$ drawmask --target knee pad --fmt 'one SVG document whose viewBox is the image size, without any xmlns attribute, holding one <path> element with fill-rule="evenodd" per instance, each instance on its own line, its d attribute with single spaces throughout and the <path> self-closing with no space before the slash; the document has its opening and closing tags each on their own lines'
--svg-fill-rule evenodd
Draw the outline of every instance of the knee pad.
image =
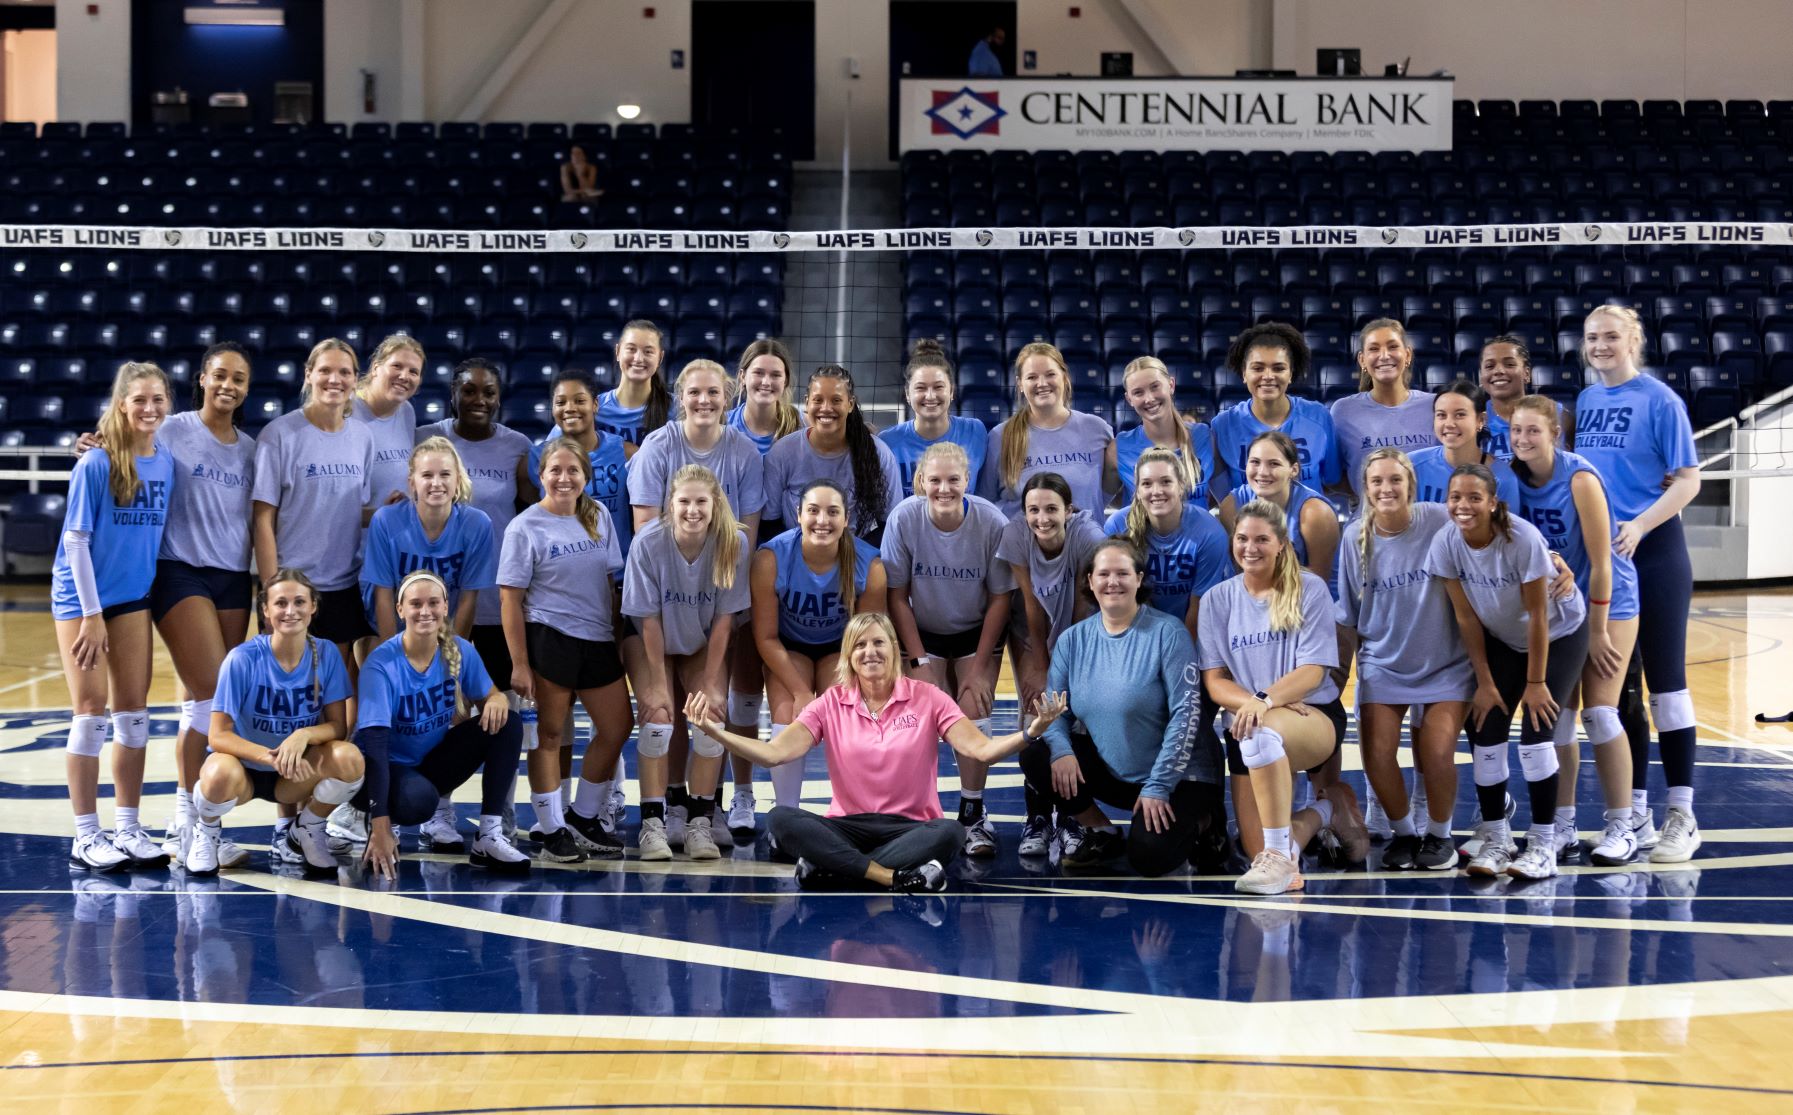
<svg viewBox="0 0 1793 1115">
<path fill-rule="evenodd" d="M 673 728 L 672 724 L 650 722 L 644 726 L 638 735 L 637 753 L 640 758 L 664 758 L 669 752 Z"/>
<path fill-rule="evenodd" d="M 107 717 L 103 715 L 76 715 L 71 721 L 66 742 L 66 749 L 69 753 L 85 757 L 97 757 L 102 753 L 107 733 Z"/>
<path fill-rule="evenodd" d="M 1562 708 L 1555 723 L 1553 742 L 1555 746 L 1564 747 L 1575 746 L 1578 742 L 1576 731 L 1576 719 L 1571 708 Z M 1586 723 L 1587 710 L 1584 710 L 1582 722 Z M 1599 739 L 1591 734 L 1590 730 L 1590 739 Z"/>
<path fill-rule="evenodd" d="M 184 708 L 190 706 L 192 717 L 188 727 L 202 736 L 209 736 L 210 722 L 213 709 L 213 702 L 211 698 L 206 700 L 186 702 Z"/>
<path fill-rule="evenodd" d="M 1617 707 L 1611 706 L 1597 706 L 1584 709 L 1582 713 L 1582 724 L 1590 741 L 1597 745 L 1624 738 L 1625 732 Z"/>
<path fill-rule="evenodd" d="M 1474 781 L 1477 786 L 1504 786 L 1510 777 L 1506 744 L 1504 743 L 1494 746 L 1477 746 L 1473 748 L 1473 761 Z"/>
<path fill-rule="evenodd" d="M 1528 783 L 1539 781 L 1557 773 L 1559 767 L 1554 744 L 1550 743 L 1520 743 L 1518 747 L 1520 762 L 1525 779 Z"/>
<path fill-rule="evenodd" d="M 352 801 L 363 784 L 364 779 L 357 779 L 351 782 L 330 778 L 324 778 L 319 781 L 314 788 L 312 796 L 316 801 L 332 805 L 339 805 Z"/>
<path fill-rule="evenodd" d="M 120 746 L 138 750 L 142 750 L 147 746 L 149 729 L 147 711 L 142 709 L 124 712 L 115 712 L 112 717 L 114 739 Z"/>
<path fill-rule="evenodd" d="M 195 721 L 196 707 L 197 702 L 188 698 L 180 703 L 180 715 L 177 726 L 177 742 L 182 738 Z"/>
<path fill-rule="evenodd" d="M 1279 733 L 1261 725 L 1249 738 L 1240 741 L 1241 754 L 1247 769 L 1256 769 L 1270 765 L 1285 756 L 1284 739 Z"/>
<path fill-rule="evenodd" d="M 689 733 L 689 739 L 691 751 L 698 756 L 708 759 L 720 757 L 724 754 L 724 748 L 721 743 L 702 730 L 692 727 Z"/>
<path fill-rule="evenodd" d="M 1691 728 L 1695 726 L 1695 711 L 1689 692 L 1684 689 L 1665 693 L 1652 693 L 1649 699 L 1651 716 L 1658 732 Z"/>
<path fill-rule="evenodd" d="M 763 692 L 755 691 L 750 693 L 731 689 L 728 694 L 727 703 L 727 718 L 730 725 L 751 726 L 757 730 L 763 702 Z"/>
</svg>

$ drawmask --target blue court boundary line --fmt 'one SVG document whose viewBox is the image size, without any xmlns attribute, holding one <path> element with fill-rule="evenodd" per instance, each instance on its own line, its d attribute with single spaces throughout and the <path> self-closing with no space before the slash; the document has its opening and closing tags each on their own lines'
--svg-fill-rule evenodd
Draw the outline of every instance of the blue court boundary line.
<svg viewBox="0 0 1793 1115">
<path fill-rule="evenodd" d="M 1103 1055 L 765 1049 L 665 1050 L 656 1049 L 572 1050 L 446 1050 L 228 1055 L 213 1057 L 156 1058 L 109 1061 L 0 1065 L 0 1072 L 8 1071 L 160 1066 L 166 1065 L 389 1058 L 509 1057 L 609 1057 L 632 1056 L 694 1057 L 736 1056 L 787 1057 L 849 1057 L 934 1060 L 1039 1061 L 1241 1067 L 1454 1076 L 1570 1083 L 1620 1085 L 1753 1094 L 1793 1096 L 1793 1089 L 1677 1081 L 1508 1072 L 1489 1070 L 1198 1057 L 1191 1058 Z M 532 1108 L 464 1109 L 410 1113 L 414 1115 L 482 1115 L 487 1111 L 518 1110 L 618 1109 L 572 1104 Z M 920 1115 L 937 1115 L 915 1109 L 856 1109 Z M 618 1107 L 669 1106 L 636 1104 Z M 840 1110 L 830 1107 L 801 1110 Z"/>
</svg>

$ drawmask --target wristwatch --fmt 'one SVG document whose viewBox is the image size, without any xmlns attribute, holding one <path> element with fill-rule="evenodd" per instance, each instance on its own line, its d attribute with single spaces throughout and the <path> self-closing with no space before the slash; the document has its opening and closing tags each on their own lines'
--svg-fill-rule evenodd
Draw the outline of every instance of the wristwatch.
<svg viewBox="0 0 1793 1115">
<path fill-rule="evenodd" d="M 1254 695 L 1255 698 L 1263 702 L 1267 711 L 1275 707 L 1273 700 L 1266 690 L 1259 690 Z"/>
<path fill-rule="evenodd" d="M 925 654 L 918 657 L 913 657 L 907 660 L 907 663 L 910 668 L 920 668 L 926 666 L 932 659 L 931 655 Z"/>
</svg>

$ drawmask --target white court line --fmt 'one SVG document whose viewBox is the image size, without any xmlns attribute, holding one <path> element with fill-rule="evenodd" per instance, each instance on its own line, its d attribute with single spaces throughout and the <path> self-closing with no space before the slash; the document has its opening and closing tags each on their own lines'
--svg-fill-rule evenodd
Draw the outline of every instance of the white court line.
<svg viewBox="0 0 1793 1115">
<path fill-rule="evenodd" d="M 36 677 L 13 683 L 0 687 L 0 693 L 10 692 L 15 690 L 37 685 L 49 680 L 63 678 L 65 672 L 60 669 L 48 671 Z M 16 712 L 25 713 L 41 711 L 58 711 L 54 709 L 23 709 L 19 710 L 0 710 L 0 714 Z"/>
</svg>

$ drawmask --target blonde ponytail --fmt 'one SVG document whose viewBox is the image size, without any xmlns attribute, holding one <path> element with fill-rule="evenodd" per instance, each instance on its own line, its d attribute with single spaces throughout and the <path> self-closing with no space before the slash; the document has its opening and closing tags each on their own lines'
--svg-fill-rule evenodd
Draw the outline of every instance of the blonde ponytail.
<svg viewBox="0 0 1793 1115">
<path fill-rule="evenodd" d="M 1301 566 L 1290 541 L 1286 515 L 1281 508 L 1265 499 L 1253 499 L 1238 511 L 1236 523 L 1251 517 L 1268 524 L 1282 545 L 1273 569 L 1270 610 L 1271 630 L 1276 631 L 1291 631 L 1300 628 L 1303 617 L 1304 591 Z"/>
<path fill-rule="evenodd" d="M 445 617 L 436 635 L 437 650 L 443 659 L 453 685 L 455 718 L 459 719 L 466 713 L 466 701 L 460 682 L 462 656 L 459 643 L 453 631 L 452 617 Z M 410 585 L 420 581 L 428 581 L 442 591 L 445 601 L 449 594 L 444 581 L 434 573 L 423 569 L 418 569 L 406 576 L 400 583 L 395 599 L 401 603 Z"/>
<path fill-rule="evenodd" d="M 167 397 L 171 389 L 167 374 L 155 364 L 144 362 L 128 362 L 121 365 L 114 379 L 109 403 L 96 426 L 110 464 L 109 488 L 115 507 L 124 508 L 136 500 L 141 484 L 136 462 L 135 438 L 131 431 L 131 420 L 125 409 L 125 402 L 133 385 L 140 380 L 150 378 L 159 380 Z"/>
<path fill-rule="evenodd" d="M 717 477 L 705 466 L 693 463 L 682 466 L 672 476 L 666 487 L 667 497 L 661 513 L 662 522 L 670 537 L 674 528 L 670 502 L 679 486 L 692 483 L 706 485 L 712 498 L 712 516 L 706 532 L 712 551 L 712 580 L 718 590 L 726 591 L 733 587 L 746 529 L 737 519 Z"/>
</svg>

